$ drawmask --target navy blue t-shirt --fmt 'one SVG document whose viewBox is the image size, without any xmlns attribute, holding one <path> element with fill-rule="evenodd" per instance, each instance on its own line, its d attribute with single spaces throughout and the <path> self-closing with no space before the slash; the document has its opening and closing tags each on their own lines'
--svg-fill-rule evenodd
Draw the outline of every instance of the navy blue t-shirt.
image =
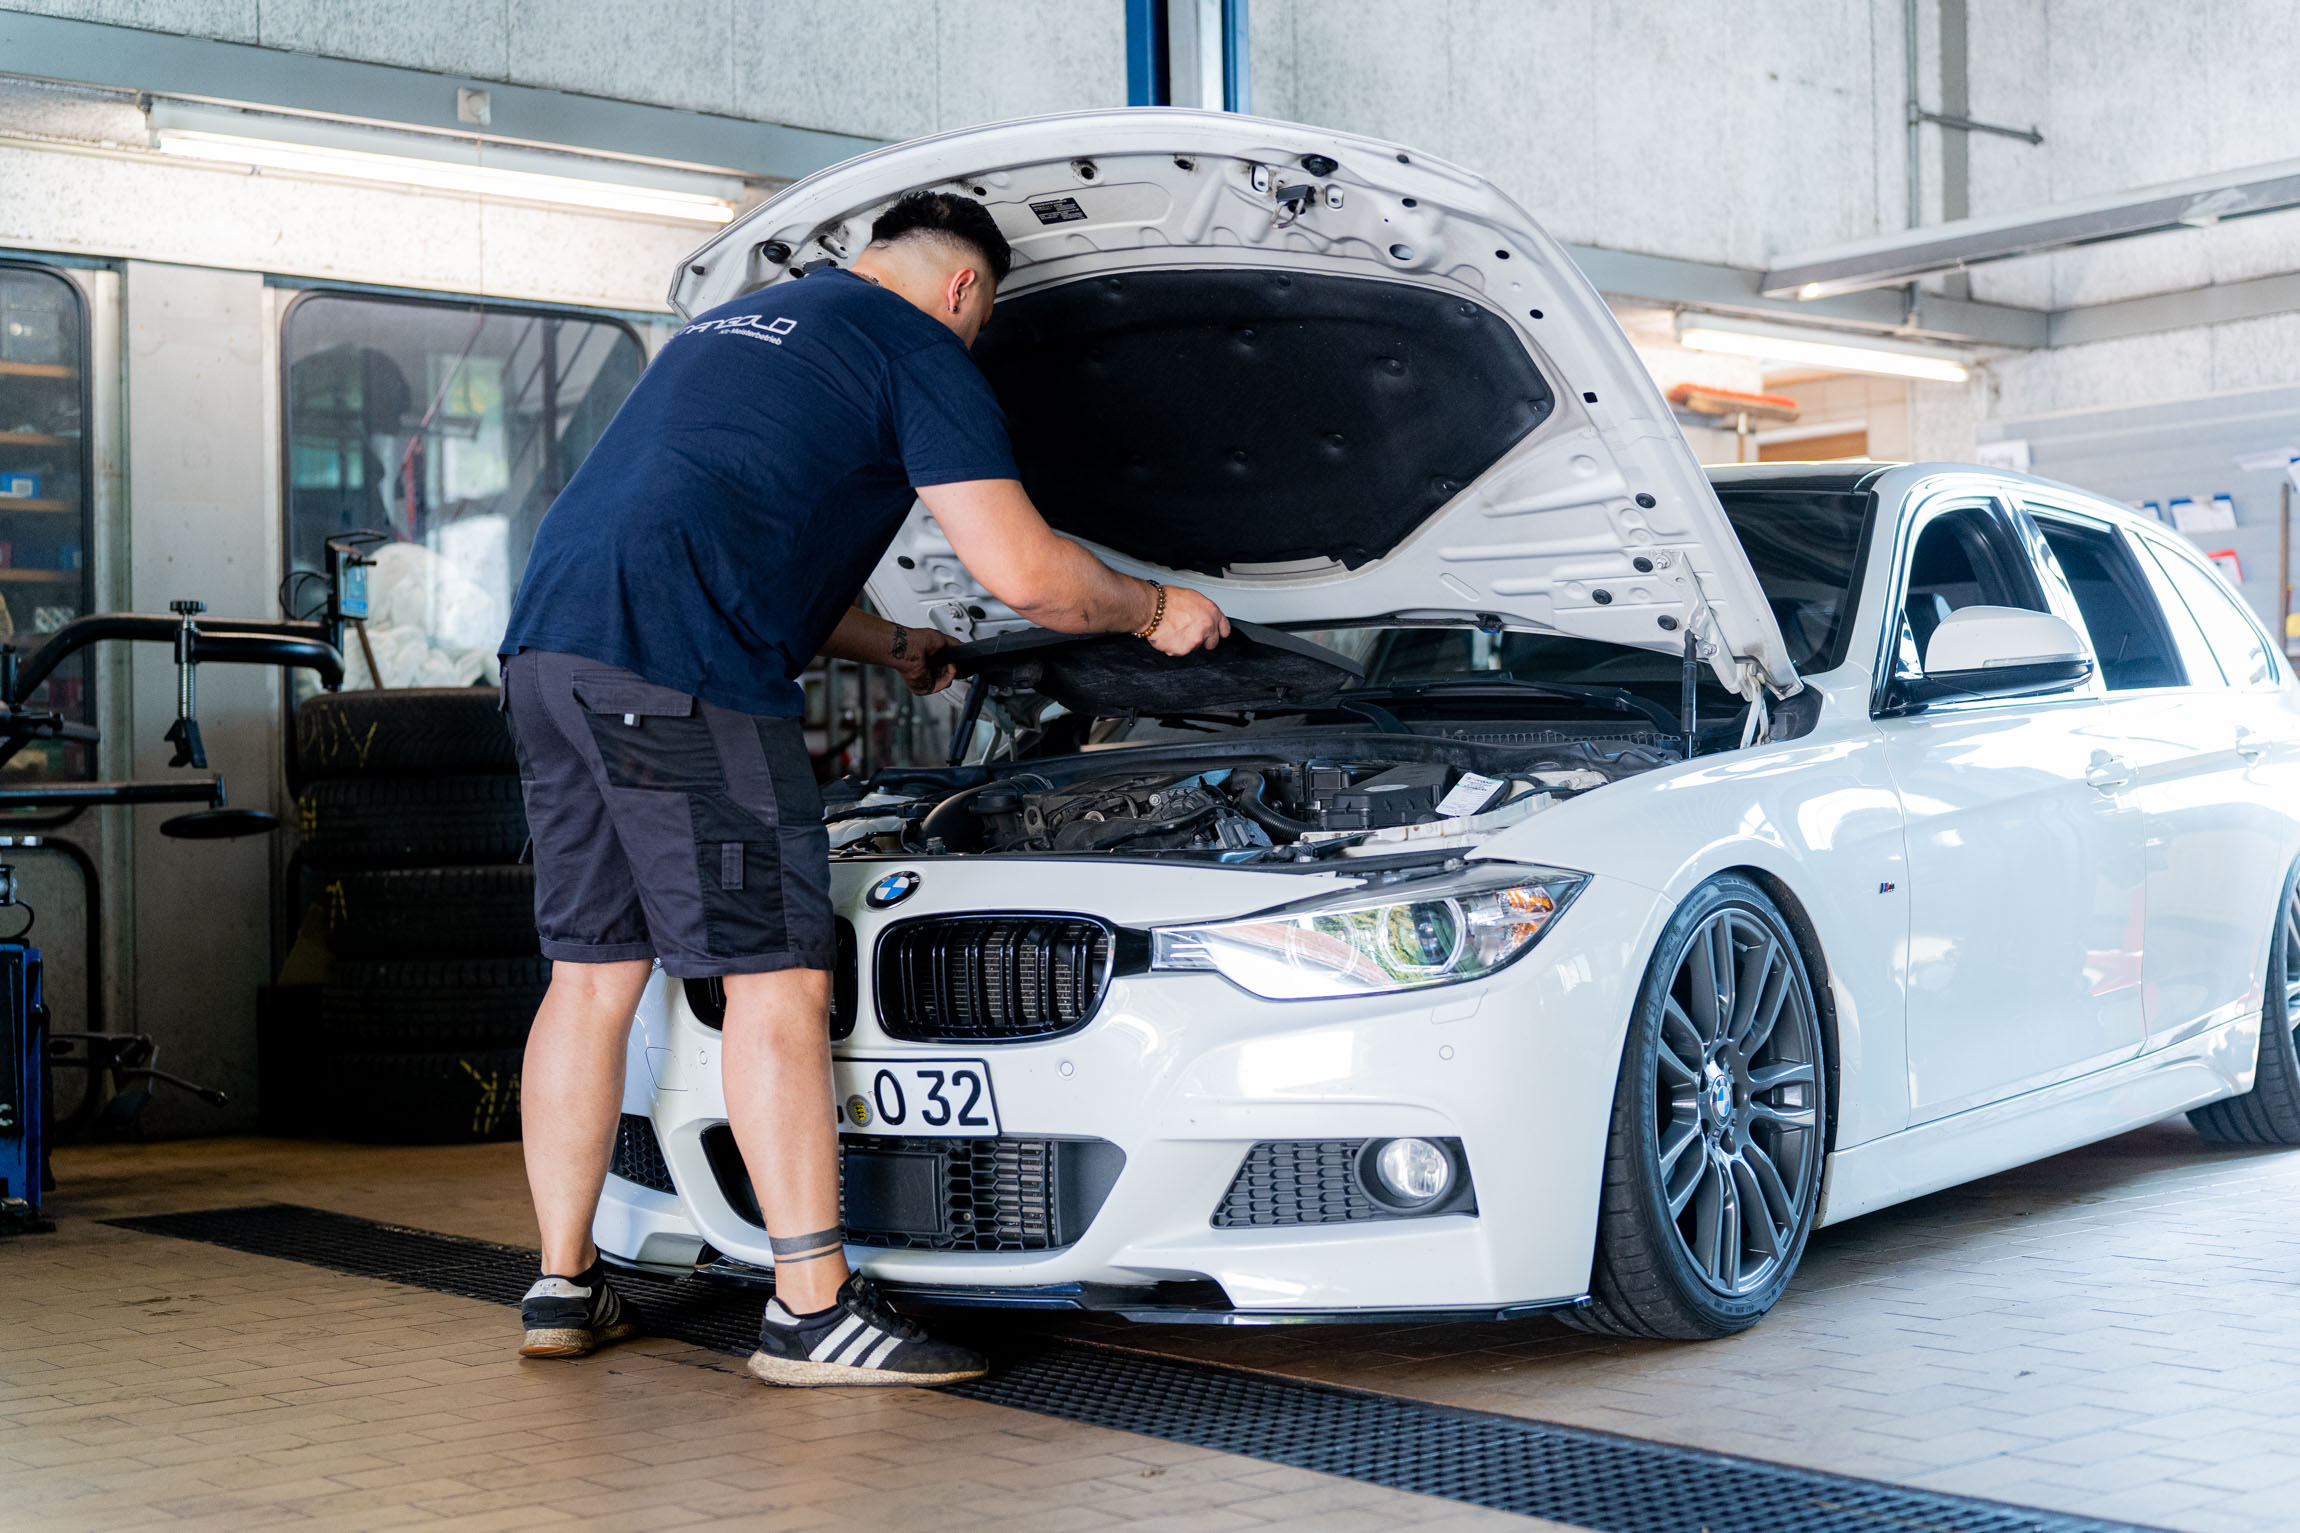
<svg viewBox="0 0 2300 1533">
<path fill-rule="evenodd" d="M 798 715 L 804 706 L 795 678 L 817 652 L 898 530 L 919 486 L 1017 476 L 999 403 L 955 333 L 899 296 L 842 270 L 827 269 L 714 308 L 667 342 L 541 522 L 502 647 L 506 656 L 524 648 L 565 652 L 628 669 L 652 681 L 746 713 Z"/>
</svg>

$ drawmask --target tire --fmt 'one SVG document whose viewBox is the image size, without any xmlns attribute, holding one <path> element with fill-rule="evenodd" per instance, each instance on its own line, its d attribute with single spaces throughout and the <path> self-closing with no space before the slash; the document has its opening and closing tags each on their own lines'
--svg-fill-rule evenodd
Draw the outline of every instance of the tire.
<svg viewBox="0 0 2300 1533">
<path fill-rule="evenodd" d="M 509 864 L 517 861 L 527 838 L 518 777 L 513 775 L 327 779 L 312 784 L 298 797 L 299 822 L 306 859 L 316 868 L 326 870 L 454 864 Z"/>
<path fill-rule="evenodd" d="M 315 1090 L 316 1117 L 325 1131 L 360 1143 L 466 1143 L 518 1138 L 521 1050 L 501 1050 L 395 1054 L 333 1054 L 323 1057 Z"/>
<path fill-rule="evenodd" d="M 2244 1095 L 2191 1110 L 2186 1116 L 2203 1137 L 2219 1143 L 2271 1146 L 2300 1146 L 2300 1042 L 2296 1042 L 2296 1026 L 2300 1026 L 2300 877 L 2288 873 L 2269 954 L 2255 1086 Z"/>
<path fill-rule="evenodd" d="M 1803 955 L 1780 910 L 1755 883 L 1724 874 L 1696 889 L 1667 924 L 1642 983 L 1628 1032 L 1611 1117 L 1589 1306 L 1565 1317 L 1579 1328 L 1613 1335 L 1688 1340 L 1716 1339 L 1748 1329 L 1777 1302 L 1801 1258 L 1818 1206 L 1827 1122 L 1827 1069 L 1818 1009 Z M 1730 970 L 1720 1006 L 1717 986 L 1706 979 L 1714 963 Z"/>
<path fill-rule="evenodd" d="M 328 966 L 321 998 L 321 1035 L 326 1052 L 348 1054 L 464 1052 L 521 1048 L 549 981 L 550 962 L 540 957 L 447 959 L 337 959 Z"/>
<path fill-rule="evenodd" d="M 292 769 L 298 786 L 325 779 L 378 775 L 517 773 L 511 734 L 499 707 L 500 689 L 487 687 L 364 690 L 317 695 L 297 706 Z"/>
<path fill-rule="evenodd" d="M 346 871 L 324 880 L 318 901 L 330 953 L 339 958 L 505 957 L 534 954 L 539 949 L 533 909 L 534 877 L 531 866 L 515 865 Z"/>
</svg>

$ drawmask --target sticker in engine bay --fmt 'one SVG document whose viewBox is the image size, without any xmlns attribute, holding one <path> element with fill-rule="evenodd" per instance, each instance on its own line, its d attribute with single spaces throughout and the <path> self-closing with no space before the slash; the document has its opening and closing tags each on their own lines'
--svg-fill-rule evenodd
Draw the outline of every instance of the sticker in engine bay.
<svg viewBox="0 0 2300 1533">
<path fill-rule="evenodd" d="M 1503 785 L 1503 780 L 1472 772 L 1464 772 L 1434 809 L 1439 817 L 1457 817 L 1473 815 L 1484 809 Z"/>
<path fill-rule="evenodd" d="M 1049 225 L 1072 221 L 1085 221 L 1088 216 L 1074 197 L 1063 196 L 1053 199 L 1031 202 L 1029 206 L 1040 222 Z"/>
</svg>

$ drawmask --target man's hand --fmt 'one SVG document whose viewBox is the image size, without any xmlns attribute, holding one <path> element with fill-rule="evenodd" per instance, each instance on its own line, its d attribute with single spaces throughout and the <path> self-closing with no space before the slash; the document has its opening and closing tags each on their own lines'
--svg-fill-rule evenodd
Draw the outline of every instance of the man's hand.
<svg viewBox="0 0 2300 1533">
<path fill-rule="evenodd" d="M 1166 586 L 1165 611 L 1148 640 L 1157 649 L 1166 655 L 1181 656 L 1200 649 L 1213 650 L 1230 631 L 1229 621 L 1213 601 L 1197 591 L 1182 587 Z"/>
<path fill-rule="evenodd" d="M 952 642 L 937 630 L 905 627 L 854 607 L 845 614 L 821 648 L 822 657 L 886 666 L 896 670 L 913 693 L 926 696 L 952 684 L 954 668 L 936 658 Z"/>
<path fill-rule="evenodd" d="M 918 495 L 965 566 L 992 594 L 1039 627 L 1062 633 L 1134 633 L 1151 623 L 1157 598 L 1150 583 L 1113 571 L 1079 543 L 1052 532 L 1017 480 L 980 480 L 919 487 Z M 1169 586 L 1166 612 L 1149 641 L 1164 653 L 1179 655 L 1215 646 L 1230 627 L 1211 599 L 1186 588 Z"/>
<path fill-rule="evenodd" d="M 894 626 L 889 645 L 889 663 L 900 675 L 911 692 L 918 695 L 929 695 L 943 690 L 952 683 L 955 673 L 952 666 L 937 659 L 939 652 L 951 646 L 951 640 L 937 630 Z"/>
</svg>

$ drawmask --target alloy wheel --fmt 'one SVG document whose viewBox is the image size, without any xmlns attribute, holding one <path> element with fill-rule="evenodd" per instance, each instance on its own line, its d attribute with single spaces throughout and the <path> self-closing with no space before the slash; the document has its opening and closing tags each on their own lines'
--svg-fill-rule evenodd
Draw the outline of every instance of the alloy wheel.
<svg viewBox="0 0 2300 1533">
<path fill-rule="evenodd" d="M 2296 881 L 2288 891 L 2283 915 L 2284 925 L 2281 947 L 2286 1021 L 2294 1036 L 2296 1047 L 2300 1047 L 2300 881 Z"/>
<path fill-rule="evenodd" d="M 1697 926 L 1681 955 L 1663 1010 L 1654 1080 L 1657 1166 L 1670 1220 L 1686 1253 L 1709 1286 L 1724 1294 L 1743 1295 L 1763 1287 L 1796 1252 L 1818 1188 L 1820 1046 L 1813 998 L 1783 934 L 1754 910 L 1726 905 Z M 2288 960 L 2288 983 L 2300 983 Z M 2300 923 L 2300 902 L 2287 915 Z"/>
</svg>

